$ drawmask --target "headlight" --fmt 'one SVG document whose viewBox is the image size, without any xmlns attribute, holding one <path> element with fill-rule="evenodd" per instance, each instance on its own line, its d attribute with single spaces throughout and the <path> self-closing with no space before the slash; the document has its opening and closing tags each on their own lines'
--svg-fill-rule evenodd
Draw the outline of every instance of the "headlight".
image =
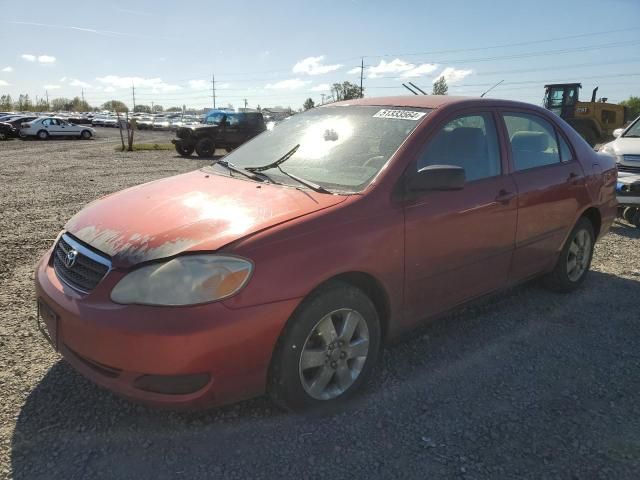
<svg viewBox="0 0 640 480">
<path fill-rule="evenodd" d="M 184 255 L 165 262 L 145 266 L 133 271 L 120 280 L 111 293 L 111 298 L 114 302 L 123 304 L 173 305 L 174 306 L 200 304 L 223 299 L 232 295 L 244 287 L 251 276 L 253 265 L 250 261 L 237 257 L 217 255 Z"/>
</svg>

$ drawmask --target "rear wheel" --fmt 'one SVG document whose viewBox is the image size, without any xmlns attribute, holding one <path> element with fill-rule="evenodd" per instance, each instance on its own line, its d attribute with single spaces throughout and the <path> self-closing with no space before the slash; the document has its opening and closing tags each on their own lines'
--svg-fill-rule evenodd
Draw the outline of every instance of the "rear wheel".
<svg viewBox="0 0 640 480">
<path fill-rule="evenodd" d="M 595 237 L 592 223 L 588 219 L 583 217 L 578 222 L 569 236 L 560 254 L 554 270 L 544 278 L 544 283 L 546 287 L 554 291 L 565 293 L 573 290 L 580 286 L 586 277 L 591 263 L 595 241 Z"/>
<path fill-rule="evenodd" d="M 198 141 L 195 147 L 195 150 L 200 157 L 210 157 L 214 155 L 215 149 L 215 145 L 213 141 L 205 138 Z"/>
<path fill-rule="evenodd" d="M 336 406 L 350 398 L 370 376 L 378 357 L 381 338 L 378 314 L 372 302 L 361 290 L 348 284 L 336 282 L 321 289 L 305 300 L 290 319 L 279 341 L 271 364 L 269 387 L 270 396 L 278 404 L 289 410 L 298 411 Z"/>
<path fill-rule="evenodd" d="M 176 142 L 175 147 L 176 152 L 182 156 L 191 156 L 194 151 L 194 147 L 190 145 L 185 145 L 181 143 L 177 143 Z"/>
<path fill-rule="evenodd" d="M 44 130 L 40 130 L 37 134 L 37 137 L 42 140 L 46 140 L 49 136 L 48 132 Z"/>
</svg>

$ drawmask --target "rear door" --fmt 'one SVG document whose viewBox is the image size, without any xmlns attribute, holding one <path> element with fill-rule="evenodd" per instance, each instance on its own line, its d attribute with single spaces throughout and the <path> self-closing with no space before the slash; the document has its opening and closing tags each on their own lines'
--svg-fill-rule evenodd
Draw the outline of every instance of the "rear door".
<svg viewBox="0 0 640 480">
<path fill-rule="evenodd" d="M 511 273 L 511 280 L 518 281 L 540 273 L 551 268 L 567 234 L 573 226 L 580 204 L 579 199 L 584 191 L 584 174 L 565 138 L 556 129 L 550 121 L 532 112 L 502 111 L 503 126 L 509 145 L 510 166 L 518 191 L 518 217 L 516 235 L 516 243 Z"/>
<path fill-rule="evenodd" d="M 430 139 L 408 173 L 413 174 L 427 165 L 442 164 L 456 165 L 465 168 L 466 184 L 462 190 L 425 192 L 405 203 L 405 309 L 409 323 L 414 323 L 427 316 L 443 311 L 471 298 L 499 288 L 506 284 L 514 246 L 517 213 L 515 184 L 506 171 L 505 150 L 500 148 L 496 127 L 496 117 L 491 110 L 475 110 L 459 114 L 447 120 L 436 135 Z"/>
<path fill-rule="evenodd" d="M 235 146 L 242 144 L 246 139 L 246 122 L 242 113 L 227 113 L 224 127 L 225 131 L 224 135 L 225 141 L 228 145 Z"/>
</svg>

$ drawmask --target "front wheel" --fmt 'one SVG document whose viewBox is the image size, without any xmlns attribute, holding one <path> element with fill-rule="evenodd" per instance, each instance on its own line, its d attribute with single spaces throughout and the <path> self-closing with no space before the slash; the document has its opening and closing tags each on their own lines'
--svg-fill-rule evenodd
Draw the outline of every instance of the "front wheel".
<svg viewBox="0 0 640 480">
<path fill-rule="evenodd" d="M 194 151 L 194 147 L 190 145 L 185 145 L 181 143 L 177 143 L 176 142 L 175 147 L 176 152 L 182 156 L 191 156 Z"/>
<path fill-rule="evenodd" d="M 85 140 L 87 140 L 91 139 L 92 135 L 90 131 L 86 130 L 83 130 L 81 133 L 81 138 Z"/>
<path fill-rule="evenodd" d="M 586 277 L 589 270 L 593 254 L 595 239 L 593 225 L 588 219 L 583 217 L 578 222 L 569 236 L 560 254 L 554 270 L 544 278 L 544 284 L 551 290 L 563 293 L 569 292 L 580 286 Z"/>
<path fill-rule="evenodd" d="M 298 411 L 334 406 L 348 400 L 370 376 L 378 358 L 381 339 L 379 318 L 375 308 L 369 297 L 356 287 L 340 282 L 336 282 L 320 289 L 305 300 L 289 320 L 279 340 L 270 368 L 269 393 L 275 403 L 289 410 Z"/>
</svg>

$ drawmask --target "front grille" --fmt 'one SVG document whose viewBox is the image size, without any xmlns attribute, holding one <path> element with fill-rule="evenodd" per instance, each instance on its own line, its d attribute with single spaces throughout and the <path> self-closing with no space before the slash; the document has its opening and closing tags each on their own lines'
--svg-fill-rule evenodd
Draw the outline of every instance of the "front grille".
<svg viewBox="0 0 640 480">
<path fill-rule="evenodd" d="M 54 270 L 59 279 L 70 287 L 83 293 L 87 293 L 93 290 L 109 271 L 111 264 L 110 260 L 98 252 L 80 243 L 67 234 L 63 234 L 54 248 L 53 261 Z M 68 262 L 68 255 L 73 256 L 75 251 L 75 262 Z"/>
<path fill-rule="evenodd" d="M 622 172 L 639 173 L 640 173 L 640 165 L 636 166 L 634 166 L 626 164 L 618 164 L 617 167 L 618 167 L 618 171 Z"/>
</svg>

